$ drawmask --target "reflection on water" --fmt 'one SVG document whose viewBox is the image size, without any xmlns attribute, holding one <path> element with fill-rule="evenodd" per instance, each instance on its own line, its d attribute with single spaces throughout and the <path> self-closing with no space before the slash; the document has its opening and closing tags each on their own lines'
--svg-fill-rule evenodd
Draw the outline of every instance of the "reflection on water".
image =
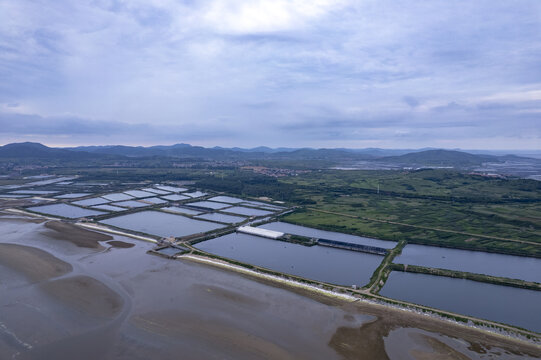
<svg viewBox="0 0 541 360">
<path fill-rule="evenodd" d="M 195 246 L 204 251 L 240 261 L 274 270 L 315 280 L 347 286 L 354 285 L 363 285 L 368 282 L 374 270 L 378 267 L 382 260 L 382 256 L 319 246 L 306 247 L 302 245 L 290 243 L 239 233 L 234 233 L 196 244 Z"/>
<path fill-rule="evenodd" d="M 100 222 L 121 228 L 158 236 L 167 237 L 171 236 L 180 237 L 193 234 L 206 232 L 212 230 L 224 227 L 223 225 L 206 221 L 192 219 L 179 215 L 175 215 L 167 213 L 154 211 L 144 211 L 136 213 L 130 214 L 107 219 Z"/>
<path fill-rule="evenodd" d="M 484 283 L 468 280 L 429 275 L 393 271 L 390 275 L 380 294 L 384 296 L 440 309 L 473 316 L 489 320 L 511 324 L 541 333 L 541 323 L 539 315 L 539 306 L 541 302 L 541 292 L 537 291 Z"/>
<path fill-rule="evenodd" d="M 444 248 L 429 246 L 408 244 L 399 256 L 395 258 L 394 262 L 403 264 L 418 265 L 436 268 L 440 268 L 484 274 L 495 276 L 519 279 L 528 281 L 541 282 L 541 259 L 474 251 Z"/>
</svg>

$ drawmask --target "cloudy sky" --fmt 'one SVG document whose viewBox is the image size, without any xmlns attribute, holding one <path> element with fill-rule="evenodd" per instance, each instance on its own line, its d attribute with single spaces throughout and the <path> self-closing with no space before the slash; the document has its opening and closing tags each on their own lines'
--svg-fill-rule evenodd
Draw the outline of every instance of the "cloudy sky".
<svg viewBox="0 0 541 360">
<path fill-rule="evenodd" d="M 0 144 L 18 141 L 38 141 L 49 145 L 104 144 L 170 144 L 182 142 L 207 146 L 277 146 L 418 148 L 427 146 L 470 149 L 541 149 L 541 1 L 533 0 L 213 0 L 1 0 L 0 5 Z"/>
</svg>

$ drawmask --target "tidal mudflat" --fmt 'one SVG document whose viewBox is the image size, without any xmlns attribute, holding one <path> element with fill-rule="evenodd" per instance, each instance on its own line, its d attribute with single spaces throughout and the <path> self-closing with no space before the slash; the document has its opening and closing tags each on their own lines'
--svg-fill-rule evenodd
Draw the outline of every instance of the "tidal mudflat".
<svg viewBox="0 0 541 360">
<path fill-rule="evenodd" d="M 85 248 L 69 241 L 61 242 L 51 236 L 43 221 L 21 217 L 0 217 L 1 244 L 0 259 L 0 358 L 43 359 L 117 360 L 124 359 L 254 359 L 404 359 L 404 348 L 412 359 L 531 359 L 541 356 L 539 348 L 482 332 L 391 308 L 358 302 L 353 303 L 275 284 L 187 260 L 170 260 L 145 254 L 153 245 L 118 236 L 114 239 L 132 247 L 107 247 L 111 241 L 100 241 L 101 248 Z M 78 227 L 66 229 L 71 235 L 60 235 L 67 239 L 77 235 Z"/>
<path fill-rule="evenodd" d="M 180 237 L 198 233 L 202 233 L 220 228 L 225 226 L 219 224 L 201 220 L 195 220 L 184 216 L 155 211 L 143 211 L 135 213 L 111 218 L 101 221 L 103 224 L 110 225 L 124 229 L 131 230 L 142 233 L 164 237 Z"/>
<path fill-rule="evenodd" d="M 124 247 L 112 246 L 98 235 L 101 248 L 81 247 L 68 240 L 60 241 L 52 236 L 42 220 L 10 216 L 0 218 L 0 231 L 4 234 L 0 239 L 0 358 L 107 360 L 134 359 L 289 359 L 476 359 L 531 359 L 541 356 L 540 348 L 424 316 L 361 302 L 353 303 L 258 279 L 187 260 L 170 260 L 145 253 L 153 245 L 120 236 L 113 237 Z M 78 236 L 78 227 L 63 229 L 59 227 L 57 232 L 69 231 L 69 235 L 58 235 L 66 239 Z"/>
</svg>

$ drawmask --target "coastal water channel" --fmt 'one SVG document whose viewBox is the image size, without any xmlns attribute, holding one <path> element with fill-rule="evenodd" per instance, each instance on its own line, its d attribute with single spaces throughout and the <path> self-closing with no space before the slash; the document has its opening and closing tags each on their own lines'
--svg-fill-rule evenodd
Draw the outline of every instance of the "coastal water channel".
<svg viewBox="0 0 541 360">
<path fill-rule="evenodd" d="M 207 252 L 239 261 L 281 272 L 319 281 L 348 286 L 355 285 L 366 285 L 374 271 L 382 261 L 382 256 L 320 246 L 307 246 L 238 233 L 233 233 L 224 236 L 198 243 L 195 247 Z"/>
<path fill-rule="evenodd" d="M 533 290 L 483 283 L 469 280 L 422 274 L 392 271 L 380 294 L 387 297 L 458 313 L 504 323 L 510 324 L 541 333 L 541 318 L 540 314 L 541 292 Z"/>
<path fill-rule="evenodd" d="M 407 264 L 461 271 L 525 280 L 541 283 L 541 259 L 525 257 L 473 251 L 446 248 L 420 245 L 408 244 L 402 251 L 401 255 L 397 256 L 394 260 L 395 263 Z"/>
</svg>

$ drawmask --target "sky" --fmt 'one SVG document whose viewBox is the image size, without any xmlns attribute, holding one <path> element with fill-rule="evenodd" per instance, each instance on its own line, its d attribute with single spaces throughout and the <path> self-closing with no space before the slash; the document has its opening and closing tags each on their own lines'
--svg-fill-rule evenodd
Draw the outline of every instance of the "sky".
<svg viewBox="0 0 541 360">
<path fill-rule="evenodd" d="M 124 144 L 139 145 L 186 143 L 205 146 L 233 146 L 386 148 L 541 149 L 541 1 L 537 0 L 216 0 L 0 0 L 0 144 L 33 140 L 52 146 Z"/>
</svg>

